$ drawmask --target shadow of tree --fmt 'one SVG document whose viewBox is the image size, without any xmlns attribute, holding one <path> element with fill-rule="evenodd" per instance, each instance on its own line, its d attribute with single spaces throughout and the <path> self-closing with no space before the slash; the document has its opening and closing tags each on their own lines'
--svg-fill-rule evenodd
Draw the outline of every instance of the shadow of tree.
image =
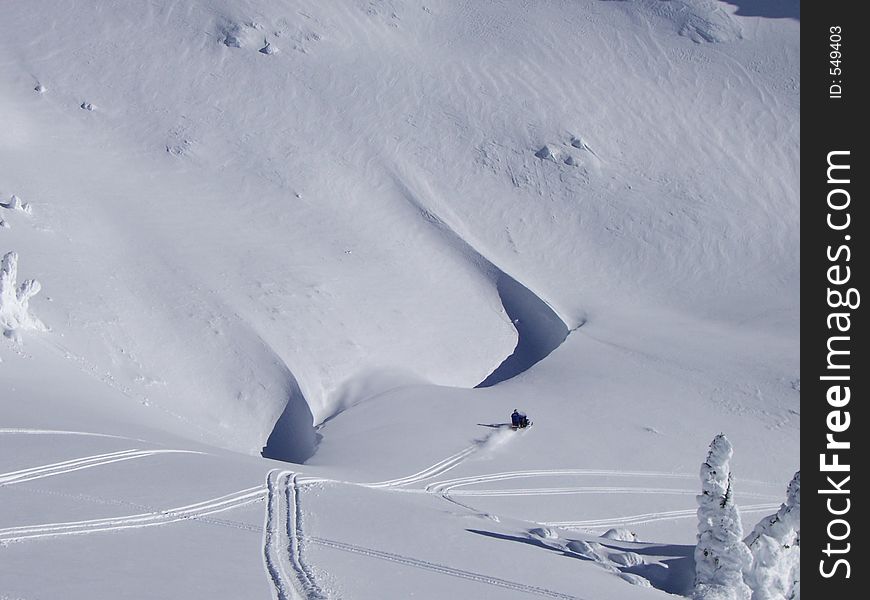
<svg viewBox="0 0 870 600">
<path fill-rule="evenodd" d="M 726 0 L 728 4 L 734 5 L 738 7 L 736 14 L 740 16 L 755 16 L 767 18 L 790 18 L 800 21 L 800 0 Z"/>
</svg>

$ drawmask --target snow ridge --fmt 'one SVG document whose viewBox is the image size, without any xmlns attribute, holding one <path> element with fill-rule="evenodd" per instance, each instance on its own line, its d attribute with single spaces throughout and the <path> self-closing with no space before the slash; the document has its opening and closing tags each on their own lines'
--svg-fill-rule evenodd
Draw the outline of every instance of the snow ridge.
<svg viewBox="0 0 870 600">
<path fill-rule="evenodd" d="M 461 223 L 445 206 L 436 211 L 423 202 L 423 194 L 412 189 L 409 179 L 394 175 L 393 180 L 408 204 L 420 213 L 423 218 L 436 229 L 450 247 L 462 255 L 495 284 L 504 309 L 516 330 L 518 338 L 514 349 L 477 387 L 489 387 L 521 374 L 546 357 L 563 343 L 571 332 L 586 323 L 584 319 L 572 327 L 540 296 L 498 266 L 471 242 L 468 235 L 462 235 L 456 223 Z M 445 213 L 450 216 L 449 222 L 444 217 Z"/>
</svg>

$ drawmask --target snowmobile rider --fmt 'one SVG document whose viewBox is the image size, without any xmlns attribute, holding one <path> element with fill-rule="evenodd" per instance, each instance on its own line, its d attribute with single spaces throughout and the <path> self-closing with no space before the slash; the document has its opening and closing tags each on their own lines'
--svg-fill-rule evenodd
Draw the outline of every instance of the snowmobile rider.
<svg viewBox="0 0 870 600">
<path fill-rule="evenodd" d="M 512 427 L 517 428 L 523 428 L 528 426 L 529 422 L 527 417 L 524 413 L 520 413 L 516 408 L 511 415 L 511 419 Z"/>
</svg>

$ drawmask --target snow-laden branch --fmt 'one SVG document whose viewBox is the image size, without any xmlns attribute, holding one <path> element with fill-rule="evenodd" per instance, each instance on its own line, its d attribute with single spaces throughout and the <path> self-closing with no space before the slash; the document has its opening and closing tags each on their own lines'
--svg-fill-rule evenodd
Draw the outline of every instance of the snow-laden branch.
<svg viewBox="0 0 870 600">
<path fill-rule="evenodd" d="M 694 598 L 698 600 L 750 600 L 750 589 L 743 581 L 743 571 L 750 565 L 752 557 L 748 548 L 743 541 L 743 532 L 738 510 L 733 500 L 732 479 L 729 462 L 733 452 L 732 445 L 724 434 L 718 434 L 712 442 L 706 460 L 701 466 L 700 473 L 702 493 L 697 496 L 699 525 L 698 542 L 695 551 L 696 572 Z"/>
<path fill-rule="evenodd" d="M 799 600 L 800 596 L 800 470 L 794 476 L 788 487 L 786 501 L 776 513 L 763 518 L 745 540 L 752 554 L 752 561 L 745 573 L 746 582 L 752 590 L 752 600 Z"/>
<path fill-rule="evenodd" d="M 41 290 L 41 284 L 37 281 L 32 279 L 26 280 L 17 286 L 18 256 L 17 252 L 8 252 L 2 259 L 0 263 L 0 329 L 5 335 L 9 336 L 20 330 L 46 330 L 45 325 L 29 312 L 29 300 Z"/>
</svg>

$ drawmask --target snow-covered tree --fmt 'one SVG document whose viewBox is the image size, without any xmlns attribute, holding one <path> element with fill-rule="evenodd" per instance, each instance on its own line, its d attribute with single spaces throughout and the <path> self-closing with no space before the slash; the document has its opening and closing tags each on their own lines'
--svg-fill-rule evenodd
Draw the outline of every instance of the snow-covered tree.
<svg viewBox="0 0 870 600">
<path fill-rule="evenodd" d="M 29 299 L 40 291 L 41 287 L 40 282 L 33 280 L 27 280 L 17 286 L 18 256 L 16 252 L 8 252 L 0 262 L 0 330 L 5 333 L 23 329 L 29 329 L 44 330 L 45 328 L 41 321 L 29 313 Z"/>
<path fill-rule="evenodd" d="M 800 596 L 800 470 L 794 476 L 788 487 L 786 501 L 777 512 L 762 519 L 755 527 L 745 541 L 752 554 L 752 562 L 745 574 L 745 581 L 752 590 L 752 600 L 799 600 Z"/>
<path fill-rule="evenodd" d="M 732 479 L 729 462 L 733 452 L 732 445 L 724 434 L 719 433 L 712 442 L 706 460 L 701 466 L 700 473 L 702 493 L 696 497 L 699 505 L 698 542 L 695 551 L 696 568 L 694 598 L 698 600 L 749 600 L 751 591 L 743 579 L 743 571 L 750 565 L 752 557 L 748 548 L 743 541 L 743 532 L 738 510 L 733 500 Z"/>
</svg>

